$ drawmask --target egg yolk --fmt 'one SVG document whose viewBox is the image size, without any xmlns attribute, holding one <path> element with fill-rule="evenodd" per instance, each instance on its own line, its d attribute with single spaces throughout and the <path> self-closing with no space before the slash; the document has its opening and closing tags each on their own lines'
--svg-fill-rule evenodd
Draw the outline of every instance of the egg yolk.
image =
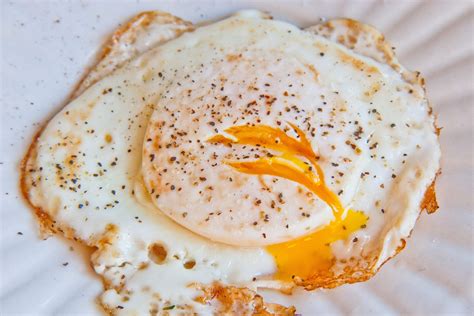
<svg viewBox="0 0 474 316">
<path fill-rule="evenodd" d="M 289 281 L 295 276 L 306 279 L 328 271 L 333 265 L 335 260 L 330 245 L 337 240 L 345 240 L 353 233 L 366 225 L 368 219 L 364 212 L 349 210 L 343 219 L 344 209 L 338 197 L 325 184 L 323 172 L 317 162 L 317 157 L 305 135 L 296 125 L 288 123 L 298 135 L 298 139 L 290 137 L 282 130 L 264 125 L 249 125 L 235 126 L 225 130 L 233 139 L 219 134 L 207 139 L 211 143 L 252 145 L 282 152 L 280 156 L 265 157 L 250 161 L 226 161 L 225 163 L 242 173 L 260 175 L 270 175 L 284 178 L 298 183 L 306 187 L 331 207 L 334 218 L 328 225 L 308 235 L 290 241 L 268 246 L 267 250 L 274 256 L 278 269 L 275 277 L 280 280 Z M 299 157 L 305 157 L 310 163 L 306 162 Z"/>
<path fill-rule="evenodd" d="M 285 281 L 290 281 L 295 275 L 301 278 L 306 279 L 316 276 L 321 273 L 327 272 L 332 266 L 335 260 L 331 249 L 330 244 L 338 240 L 345 240 L 354 232 L 363 227 L 367 221 L 367 217 L 363 212 L 357 211 L 349 210 L 345 218 L 341 220 L 335 220 L 323 228 L 307 235 L 290 241 L 273 245 L 267 246 L 267 249 L 275 259 L 277 266 L 277 271 L 275 278 Z"/>
</svg>

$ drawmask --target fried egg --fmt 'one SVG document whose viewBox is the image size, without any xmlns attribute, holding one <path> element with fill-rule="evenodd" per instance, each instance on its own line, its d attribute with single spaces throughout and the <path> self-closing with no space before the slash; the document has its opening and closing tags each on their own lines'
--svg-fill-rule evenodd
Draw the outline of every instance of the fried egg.
<svg viewBox="0 0 474 316">
<path fill-rule="evenodd" d="M 258 288 L 271 288 L 289 293 L 296 286 L 315 289 L 366 280 L 403 247 L 422 209 L 436 210 L 433 184 L 439 168 L 440 153 L 435 122 L 420 75 L 403 69 L 380 33 L 368 26 L 352 20 L 335 20 L 304 30 L 253 10 L 240 12 L 221 21 L 195 28 L 189 23 L 162 13 L 146 13 L 120 30 L 96 72 L 89 75 L 76 95 L 42 130 L 25 159 L 22 182 L 25 195 L 36 210 L 44 227 L 97 248 L 91 259 L 96 272 L 103 277 L 106 289 L 99 301 L 112 314 L 153 314 L 170 312 L 294 314 L 295 308 L 262 302 Z"/>
</svg>

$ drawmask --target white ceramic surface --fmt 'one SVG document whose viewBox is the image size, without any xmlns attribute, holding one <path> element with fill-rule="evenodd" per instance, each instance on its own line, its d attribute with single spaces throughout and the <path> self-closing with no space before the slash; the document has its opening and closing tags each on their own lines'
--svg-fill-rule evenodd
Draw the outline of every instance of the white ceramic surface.
<svg viewBox="0 0 474 316">
<path fill-rule="evenodd" d="M 264 1 L 71 1 L 17 1 L 1 0 L 1 114 L 0 187 L 1 211 L 0 260 L 0 315 L 101 315 L 102 311 L 94 302 L 103 285 L 87 263 L 90 250 L 56 236 L 45 241 L 39 239 L 36 222 L 18 192 L 18 164 L 37 128 L 60 108 L 74 85 L 94 59 L 103 40 L 120 23 L 142 10 L 160 9 L 195 22 L 222 17 L 238 9 L 257 8 L 271 12 L 274 16 L 304 27 L 313 24 L 323 17 L 347 16 L 372 24 L 383 31 L 396 48 L 402 62 L 411 69 L 419 69 L 427 79 L 428 93 L 439 116 L 439 125 L 444 127 L 441 139 L 443 154 L 443 174 L 438 182 L 437 188 L 441 209 L 434 215 L 422 215 L 406 249 L 382 268 L 381 272 L 368 282 L 302 295 L 296 300 L 272 293 L 263 294 L 282 303 L 297 305 L 299 313 L 306 315 L 366 314 L 472 315 L 474 311 L 473 247 L 473 139 L 474 5 L 469 1 Z"/>
</svg>

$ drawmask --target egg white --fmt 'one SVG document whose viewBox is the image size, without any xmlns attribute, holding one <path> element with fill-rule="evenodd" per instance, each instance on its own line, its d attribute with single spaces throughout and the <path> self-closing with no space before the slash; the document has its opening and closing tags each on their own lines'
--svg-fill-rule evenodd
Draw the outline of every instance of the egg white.
<svg viewBox="0 0 474 316">
<path fill-rule="evenodd" d="M 189 87 L 182 87 L 185 77 L 202 64 L 209 65 L 212 59 L 218 60 L 207 71 L 191 89 L 196 89 L 219 71 L 224 72 L 228 53 L 242 52 L 255 59 L 258 79 L 262 70 L 273 69 L 281 75 L 283 70 L 269 63 L 273 53 L 296 65 L 312 64 L 319 74 L 318 82 L 315 86 L 328 100 L 314 99 L 314 95 L 303 88 L 295 90 L 306 109 L 315 111 L 311 115 L 315 125 L 326 124 L 334 117 L 333 125 L 342 132 L 323 136 L 325 126 L 318 126 L 318 136 L 310 140 L 321 156 L 321 165 L 332 190 L 339 193 L 345 206 L 363 211 L 370 218 L 367 227 L 355 233 L 360 241 L 356 243 L 340 241 L 331 245 L 336 258 L 343 259 L 377 253 L 375 269 L 396 252 L 402 238 L 406 238 L 415 224 L 423 194 L 434 178 L 439 166 L 439 148 L 423 88 L 408 82 L 390 66 L 358 54 L 341 45 L 283 22 L 265 19 L 259 12 L 248 11 L 200 28 L 145 53 L 91 87 L 70 103 L 50 121 L 37 141 L 37 153 L 30 165 L 36 170 L 30 177 L 35 184 L 30 191 L 31 202 L 49 214 L 60 228 L 72 230 L 74 236 L 98 248 L 92 259 L 94 268 L 107 282 L 107 290 L 102 297 L 103 305 L 117 313 L 148 313 L 150 309 L 170 306 L 187 307 L 202 313 L 211 307 L 193 301 L 198 292 L 188 285 L 195 283 L 210 284 L 214 281 L 252 288 L 262 284 L 253 280 L 276 272 L 275 261 L 262 245 L 261 231 L 248 227 L 238 234 L 236 230 L 219 230 L 219 223 L 211 224 L 201 231 L 190 222 L 181 221 L 170 206 L 174 204 L 179 211 L 191 195 L 171 194 L 164 203 L 169 207 L 161 212 L 150 198 L 150 170 L 142 169 L 142 148 L 148 123 L 166 119 L 162 106 L 175 106 L 174 110 L 189 108 L 186 98 L 175 101 L 173 93 Z M 331 211 L 317 199 L 313 207 L 306 208 L 313 216 L 300 218 L 291 208 L 282 213 L 284 217 L 268 224 L 267 230 L 273 242 L 291 239 L 322 226 L 331 220 Z M 149 258 L 149 249 L 154 244 L 164 245 L 167 253 L 165 261 L 157 265 Z M 354 119 L 365 128 L 363 137 L 351 140 L 362 152 L 357 154 L 344 142 L 355 132 Z M 377 70 L 373 76 L 353 65 L 353 59 Z M 284 180 L 278 189 L 296 192 L 297 184 Z M 296 209 L 308 205 L 295 194 L 290 196 Z M 256 180 L 247 176 L 246 194 L 252 194 Z M 308 71 L 297 82 L 306 83 L 313 74 Z M 289 233 L 281 227 L 285 221 L 294 225 Z M 222 204 L 233 202 L 224 195 L 216 202 Z M 199 137 L 210 135 L 213 131 L 201 128 Z M 191 270 L 183 265 L 192 259 L 197 263 Z M 183 127 L 197 129 L 204 123 L 194 126 L 183 121 Z M 199 234 L 232 244 L 217 243 Z M 244 245 L 253 247 L 235 247 L 238 238 Z M 230 99 L 237 99 L 235 90 L 230 92 Z M 238 216 L 242 223 L 253 219 Z M 343 164 L 344 158 L 348 158 L 352 163 Z M 211 170 L 205 178 L 213 179 Z M 325 108 L 322 113 L 318 113 L 317 107 Z M 223 240 L 226 231 L 229 239 Z M 196 232 L 186 229 L 176 221 Z"/>
</svg>

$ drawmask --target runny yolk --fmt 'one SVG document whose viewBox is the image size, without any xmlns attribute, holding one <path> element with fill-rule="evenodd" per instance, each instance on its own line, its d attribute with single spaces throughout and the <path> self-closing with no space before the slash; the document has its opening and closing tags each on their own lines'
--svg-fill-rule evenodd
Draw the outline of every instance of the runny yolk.
<svg viewBox="0 0 474 316">
<path fill-rule="evenodd" d="M 268 246 L 267 250 L 274 256 L 278 270 L 275 276 L 279 280 L 290 281 L 294 275 L 306 279 L 328 271 L 333 265 L 335 260 L 331 249 L 330 244 L 338 240 L 345 240 L 353 233 L 366 225 L 368 219 L 364 212 L 349 210 L 343 219 L 344 209 L 337 195 L 332 192 L 325 184 L 323 172 L 317 162 L 317 157 L 305 135 L 296 125 L 288 123 L 295 131 L 299 139 L 292 138 L 283 131 L 279 129 L 264 125 L 249 125 L 235 126 L 224 130 L 227 134 L 231 135 L 234 139 L 218 134 L 207 140 L 211 143 L 253 145 L 283 152 L 280 156 L 266 157 L 251 161 L 229 161 L 225 163 L 243 173 L 259 175 L 271 175 L 288 179 L 304 186 L 314 193 L 331 207 L 334 218 L 328 225 L 308 235 L 290 241 Z M 306 162 L 299 157 L 305 157 L 310 163 Z"/>
<path fill-rule="evenodd" d="M 358 230 L 366 224 L 367 220 L 367 216 L 362 212 L 349 210 L 345 218 L 341 220 L 335 220 L 323 228 L 307 235 L 287 242 L 267 246 L 267 250 L 272 254 L 275 259 L 278 268 L 275 278 L 285 281 L 291 281 L 292 277 L 296 275 L 301 278 L 306 279 L 316 276 L 321 273 L 328 272 L 334 263 L 334 257 L 330 245 L 332 243 L 339 240 L 345 240 L 354 232 Z"/>
</svg>

